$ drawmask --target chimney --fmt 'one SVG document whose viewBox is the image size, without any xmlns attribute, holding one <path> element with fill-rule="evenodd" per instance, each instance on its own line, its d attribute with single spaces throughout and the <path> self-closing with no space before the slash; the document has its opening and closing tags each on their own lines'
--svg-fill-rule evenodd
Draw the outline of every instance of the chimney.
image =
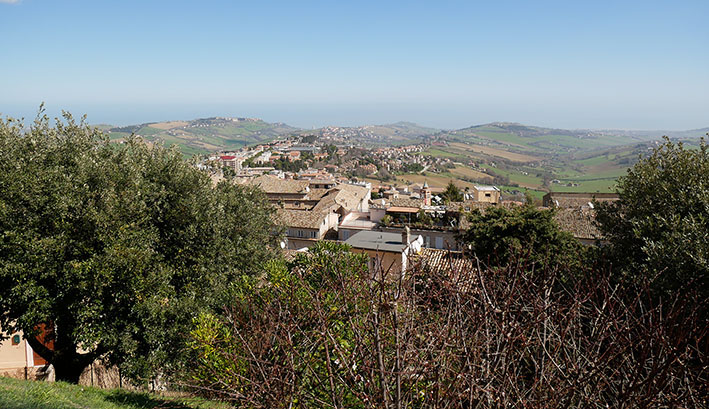
<svg viewBox="0 0 709 409">
<path fill-rule="evenodd" d="M 410 230 L 408 226 L 405 226 L 404 230 L 402 232 L 402 245 L 403 243 L 406 247 L 410 242 Z"/>
</svg>

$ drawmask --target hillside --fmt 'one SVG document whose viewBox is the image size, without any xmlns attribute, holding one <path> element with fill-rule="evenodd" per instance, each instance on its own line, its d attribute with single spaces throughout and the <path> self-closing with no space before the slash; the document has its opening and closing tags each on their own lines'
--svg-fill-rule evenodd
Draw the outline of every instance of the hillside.
<svg viewBox="0 0 709 409">
<path fill-rule="evenodd" d="M 314 135 L 319 139 L 331 143 L 371 145 L 394 145 L 420 142 L 425 137 L 438 133 L 439 129 L 423 127 L 413 123 L 405 122 L 383 125 L 368 125 L 356 127 L 342 127 L 332 126 L 311 130 L 304 130 L 281 123 L 269 123 L 260 119 L 212 117 L 187 121 L 175 121 L 148 123 L 119 127 L 107 125 L 98 125 L 99 128 L 107 132 L 112 140 L 120 140 L 134 133 L 150 141 L 163 141 L 167 146 L 177 145 L 186 156 L 239 148 L 243 146 L 265 142 L 289 135 Z"/>
<path fill-rule="evenodd" d="M 697 145 L 697 138 L 706 134 L 706 129 L 683 131 L 627 131 L 605 130 L 569 130 L 528 126 L 516 123 L 491 123 L 435 134 L 429 140 L 433 146 L 419 154 L 443 158 L 453 161 L 456 166 L 443 173 L 429 173 L 421 175 L 402 175 L 401 182 L 424 178 L 444 183 L 448 180 L 458 180 L 463 187 L 468 183 L 493 183 L 501 187 L 508 194 L 519 194 L 526 189 L 532 190 L 534 194 L 539 195 L 546 191 L 571 191 L 604 192 L 611 191 L 618 177 L 622 175 L 642 156 L 649 152 L 663 134 L 692 145 Z"/>
<path fill-rule="evenodd" d="M 529 126 L 515 123 L 491 123 L 438 134 L 439 139 L 458 141 L 494 147 L 512 152 L 518 152 L 530 154 L 541 154 L 546 156 L 565 155 L 583 151 L 619 146 L 646 141 L 654 138 L 651 133 L 636 133 L 632 134 L 610 131 L 582 130 L 570 130 Z"/>
<path fill-rule="evenodd" d="M 198 154 L 230 149 L 237 149 L 243 146 L 272 140 L 285 135 L 296 133 L 298 129 L 282 123 L 269 123 L 260 119 L 250 118 L 235 118 L 214 117 L 185 121 L 175 121 L 150 123 L 121 127 L 113 127 L 108 130 L 110 138 L 114 140 L 119 140 L 134 133 L 150 141 L 162 141 L 168 146 L 177 145 L 185 155 Z"/>
<path fill-rule="evenodd" d="M 27 381 L 0 377 L 0 408 L 7 409 L 73 409 L 80 408 L 103 409 L 149 409 L 156 408 L 189 409 L 228 408 L 229 406 L 215 402 L 208 402 L 201 399 L 193 398 L 164 397 L 153 394 L 136 392 L 118 389 L 112 390 L 107 390 L 84 386 L 72 385 L 59 382 Z"/>
</svg>

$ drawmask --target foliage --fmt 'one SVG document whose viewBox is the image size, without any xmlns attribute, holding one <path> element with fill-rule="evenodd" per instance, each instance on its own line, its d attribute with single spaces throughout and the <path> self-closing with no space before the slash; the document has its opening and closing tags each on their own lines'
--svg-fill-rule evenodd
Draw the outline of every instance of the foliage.
<svg viewBox="0 0 709 409">
<path fill-rule="evenodd" d="M 607 273 L 584 269 L 580 282 L 559 284 L 554 270 L 528 268 L 516 258 L 504 268 L 486 270 L 433 268 L 417 264 L 403 277 L 380 271 L 367 275 L 364 259 L 339 245 L 323 243 L 313 248 L 311 255 L 300 255 L 294 263 L 274 268 L 267 282 L 234 302 L 223 317 L 211 316 L 198 322 L 192 346 L 199 357 L 193 368 L 192 387 L 202 393 L 246 407 L 446 408 L 543 407 L 651 407 L 702 406 L 706 399 L 707 332 L 696 312 L 702 301 L 690 288 L 666 304 L 654 304 L 643 291 L 612 286 Z"/>
<path fill-rule="evenodd" d="M 302 155 L 304 159 L 292 160 L 286 157 L 281 157 L 271 162 L 271 164 L 275 169 L 284 171 L 293 172 L 297 172 L 304 169 L 308 169 L 308 163 L 305 159 L 305 155 Z"/>
<path fill-rule="evenodd" d="M 305 407 L 312 407 L 329 399 L 329 393 L 322 380 L 335 370 L 342 370 L 337 357 L 356 354 L 354 333 L 347 328 L 362 312 L 372 310 L 371 302 L 363 298 L 356 299 L 355 294 L 369 292 L 369 287 L 366 257 L 348 252 L 345 245 L 320 241 L 306 254 L 300 254 L 292 263 L 272 263 L 269 267 L 267 284 L 255 287 L 242 297 L 237 297 L 225 313 L 226 317 L 203 315 L 196 320 L 190 346 L 196 358 L 186 381 L 205 395 L 258 407 L 288 407 L 282 397 L 289 392 L 287 382 L 297 383 L 291 402 L 297 402 Z M 356 395 L 344 392 L 339 404 L 348 408 L 356 399 Z"/>
<path fill-rule="evenodd" d="M 458 202 L 463 201 L 464 197 L 463 194 L 457 186 L 451 180 L 446 187 L 445 191 L 442 193 L 442 197 L 445 203 L 454 202 Z"/>
<path fill-rule="evenodd" d="M 405 173 L 417 173 L 421 172 L 424 168 L 424 166 L 419 163 L 411 162 L 404 162 L 401 167 L 401 171 Z"/>
<path fill-rule="evenodd" d="M 384 215 L 380 221 L 380 224 L 383 226 L 387 226 L 393 223 L 394 220 L 393 220 L 392 216 L 388 215 Z"/>
<path fill-rule="evenodd" d="M 635 282 L 651 280 L 655 289 L 663 292 L 674 291 L 681 286 L 689 283 L 700 287 L 705 295 L 709 298 L 709 148 L 703 139 L 698 149 L 686 149 L 681 142 L 675 144 L 665 137 L 665 142 L 654 149 L 650 156 L 640 160 L 618 182 L 619 201 L 599 204 L 597 218 L 601 231 L 611 244 L 606 249 L 616 273 Z"/>
<path fill-rule="evenodd" d="M 417 212 L 417 222 L 422 224 L 426 226 L 429 226 L 433 224 L 433 220 L 431 216 L 422 209 Z"/>
<path fill-rule="evenodd" d="M 585 249 L 570 233 L 561 231 L 553 217 L 553 210 L 539 209 L 528 203 L 514 208 L 501 207 L 489 207 L 483 212 L 475 208 L 468 216 L 470 227 L 460 237 L 461 242 L 469 245 L 475 255 L 487 264 L 498 266 L 508 264 L 514 254 L 526 254 L 528 262 L 549 266 L 582 266 Z"/>
<path fill-rule="evenodd" d="M 240 276 L 256 274 L 276 243 L 270 205 L 260 191 L 224 183 L 213 187 L 208 176 L 184 162 L 177 150 L 147 145 L 134 136 L 120 146 L 109 143 L 104 134 L 67 115 L 52 128 L 46 116 L 40 116 L 25 134 L 20 123 L 11 119 L 0 122 L 0 312 L 0 325 L 6 333 L 22 330 L 35 351 L 54 365 L 57 379 L 76 382 L 82 369 L 99 357 L 123 366 L 125 374 L 143 377 L 177 362 L 180 341 L 191 324 L 191 317 L 204 309 L 215 308 L 227 299 L 234 280 Z M 39 323 L 48 324 L 48 336 L 54 340 L 53 352 L 34 338 Z"/>
</svg>

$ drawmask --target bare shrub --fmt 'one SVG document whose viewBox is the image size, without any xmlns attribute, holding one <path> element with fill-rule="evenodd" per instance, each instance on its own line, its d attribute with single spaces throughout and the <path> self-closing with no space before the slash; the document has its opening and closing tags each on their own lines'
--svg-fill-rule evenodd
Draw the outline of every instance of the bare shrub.
<svg viewBox="0 0 709 409">
<path fill-rule="evenodd" d="M 365 260 L 333 248 L 324 253 L 319 250 L 272 277 L 268 285 L 255 289 L 226 309 L 223 317 L 202 316 L 193 335 L 192 349 L 198 355 L 188 383 L 194 390 L 246 407 L 474 408 L 507 407 L 706 407 L 707 403 L 707 330 L 705 308 L 697 293 L 688 288 L 669 300 L 654 300 L 643 288 L 627 288 L 612 284 L 605 272 L 589 271 L 575 284 L 558 283 L 559 270 L 538 270 L 518 259 L 503 268 L 456 271 L 451 267 L 428 272 L 416 265 L 404 278 L 389 274 L 369 275 Z"/>
</svg>

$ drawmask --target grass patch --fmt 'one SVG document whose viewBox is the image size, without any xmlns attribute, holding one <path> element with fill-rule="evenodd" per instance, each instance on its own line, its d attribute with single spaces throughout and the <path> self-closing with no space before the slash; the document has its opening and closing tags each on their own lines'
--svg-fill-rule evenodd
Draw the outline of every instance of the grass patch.
<svg viewBox="0 0 709 409">
<path fill-rule="evenodd" d="M 168 409 L 228 409 L 228 405 L 196 398 L 178 397 L 165 397 L 149 393 L 135 392 L 118 389 L 107 390 L 58 382 L 27 381 L 0 377 L 0 408 L 7 409 L 78 409 L 150 409 L 155 408 Z"/>
<path fill-rule="evenodd" d="M 430 148 L 426 150 L 421 152 L 417 152 L 416 154 L 432 156 L 432 157 L 453 158 L 458 158 L 462 156 L 463 155 L 460 155 L 435 148 Z"/>
<path fill-rule="evenodd" d="M 474 179 L 482 179 L 480 180 L 488 179 L 492 180 L 492 176 L 482 172 L 478 171 L 466 166 L 457 165 L 457 166 L 449 171 L 453 175 L 460 177 L 466 177 Z"/>
</svg>

